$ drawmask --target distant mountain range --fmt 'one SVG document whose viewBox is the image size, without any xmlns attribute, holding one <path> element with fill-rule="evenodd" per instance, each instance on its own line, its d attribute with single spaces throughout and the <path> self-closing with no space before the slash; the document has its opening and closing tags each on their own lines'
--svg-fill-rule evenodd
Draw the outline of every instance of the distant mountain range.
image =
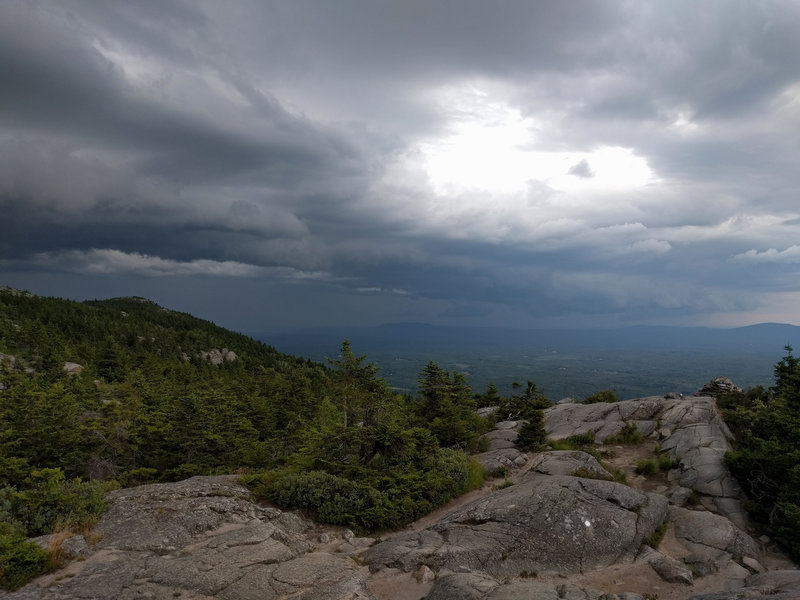
<svg viewBox="0 0 800 600">
<path fill-rule="evenodd" d="M 727 375 L 742 387 L 772 384 L 772 366 L 785 352 L 785 345 L 800 346 L 800 327 L 786 324 L 768 323 L 728 329 L 701 327 L 637 326 L 618 328 L 582 330 L 560 329 L 524 329 L 438 326 L 421 323 L 392 323 L 375 327 L 357 328 L 331 328 L 280 335 L 250 334 L 281 351 L 318 360 L 336 356 L 341 341 L 349 338 L 356 353 L 365 354 L 382 369 L 381 374 L 396 388 L 411 391 L 415 388 L 417 373 L 430 359 L 449 369 L 465 373 L 474 390 L 481 391 L 490 380 L 507 393 L 512 381 L 533 380 L 553 398 L 585 395 L 601 389 L 616 389 L 623 398 L 662 394 L 668 391 L 692 393 L 714 376 Z"/>
</svg>

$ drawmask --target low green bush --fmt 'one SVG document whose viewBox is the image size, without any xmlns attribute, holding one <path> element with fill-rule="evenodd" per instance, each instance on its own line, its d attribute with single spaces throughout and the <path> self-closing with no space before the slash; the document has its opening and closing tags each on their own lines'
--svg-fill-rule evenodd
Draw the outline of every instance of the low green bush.
<svg viewBox="0 0 800 600">
<path fill-rule="evenodd" d="M 636 424 L 631 422 L 626 422 L 622 430 L 617 434 L 606 438 L 605 443 L 608 444 L 616 444 L 633 445 L 641 443 L 644 439 Z"/>
<path fill-rule="evenodd" d="M 800 538 L 798 538 L 798 531 L 800 531 L 800 505 L 789 502 L 781 502 L 777 504 L 777 509 L 773 519 L 772 526 L 778 538 L 790 554 L 794 557 L 800 556 Z"/>
<path fill-rule="evenodd" d="M 585 433 L 580 434 L 576 434 L 567 438 L 567 441 L 575 447 L 579 448 L 583 446 L 593 445 L 595 443 L 595 439 L 596 435 L 594 431 L 590 431 Z"/>
<path fill-rule="evenodd" d="M 588 396 L 583 399 L 582 403 L 586 404 L 599 403 L 615 403 L 620 401 L 620 400 L 615 390 L 601 390 Z"/>
<path fill-rule="evenodd" d="M 655 474 L 658 469 L 658 466 L 654 460 L 648 459 L 640 459 L 637 463 L 635 470 L 637 474 L 647 476 Z"/>
<path fill-rule="evenodd" d="M 387 473 L 361 472 L 359 481 L 319 470 L 297 472 L 283 471 L 245 475 L 240 479 L 258 497 L 267 499 L 284 508 L 306 510 L 319 521 L 349 527 L 360 531 L 369 532 L 400 527 L 469 490 L 479 488 L 483 485 L 485 477 L 484 469 L 478 462 L 455 450 L 439 449 L 434 455 L 426 459 L 420 469 L 396 469 Z"/>
<path fill-rule="evenodd" d="M 668 523 L 664 522 L 658 525 L 651 536 L 644 538 L 642 543 L 655 549 L 656 549 L 665 536 L 668 527 Z"/>
<path fill-rule="evenodd" d="M 27 541 L 25 536 L 7 523 L 0 523 L 0 588 L 7 590 L 14 590 L 29 582 L 33 578 L 47 571 L 48 567 L 48 553 L 35 544 Z"/>
<path fill-rule="evenodd" d="M 612 475 L 615 482 L 620 484 L 627 485 L 627 474 L 625 471 L 618 468 L 609 468 L 604 465 L 604 468 L 607 468 Z"/>
<path fill-rule="evenodd" d="M 586 451 L 586 447 L 593 445 L 595 441 L 595 431 L 590 431 L 582 434 L 578 434 L 561 439 L 549 439 L 545 442 L 554 450 L 582 450 Z"/>
<path fill-rule="evenodd" d="M 660 470 L 665 471 L 669 470 L 677 466 L 670 457 L 668 453 L 662 453 L 658 455 L 658 466 Z"/>
<path fill-rule="evenodd" d="M 0 489 L 0 520 L 12 524 L 15 528 L 29 536 L 47 534 L 57 527 L 76 530 L 85 530 L 94 525 L 106 508 L 104 497 L 106 491 L 117 486 L 116 482 L 103 483 L 94 481 L 85 482 L 79 479 L 67 480 L 60 469 L 43 469 L 32 472 L 26 483 L 26 487 L 19 491 L 8 486 Z"/>
<path fill-rule="evenodd" d="M 581 478 L 592 479 L 606 479 L 597 473 L 585 467 L 581 467 L 572 472 L 572 476 Z"/>
<path fill-rule="evenodd" d="M 376 508 L 384 503 L 381 493 L 373 488 L 355 483 L 343 478 L 319 471 L 311 471 L 302 473 L 288 474 L 275 480 L 268 490 L 268 498 L 280 506 L 290 509 L 301 508 L 310 511 L 321 521 L 337 525 L 353 527 L 359 524 L 357 515 L 369 512 L 374 513 Z"/>
</svg>

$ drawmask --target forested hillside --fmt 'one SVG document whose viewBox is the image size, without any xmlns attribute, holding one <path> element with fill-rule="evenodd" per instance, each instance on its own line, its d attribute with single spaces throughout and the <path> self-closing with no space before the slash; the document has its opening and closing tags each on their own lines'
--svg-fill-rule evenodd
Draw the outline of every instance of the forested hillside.
<svg viewBox="0 0 800 600">
<path fill-rule="evenodd" d="M 278 463 L 299 446 L 289 425 L 311 421 L 318 401 L 326 393 L 330 374 L 324 366 L 278 353 L 270 347 L 191 316 L 163 309 L 145 299 L 131 298 L 83 303 L 4 292 L 0 297 L 0 352 L 10 355 L 3 367 L 1 479 L 19 485 L 35 468 L 61 468 L 68 477 L 137 479 L 144 478 L 174 479 L 196 473 Z M 216 365 L 202 354 L 225 349 L 236 354 Z M 80 365 L 73 373 L 64 370 L 67 363 Z"/>
<path fill-rule="evenodd" d="M 482 482 L 483 472 L 463 451 L 477 448 L 488 423 L 476 415 L 472 392 L 458 373 L 449 373 L 431 362 L 422 374 L 421 393 L 415 397 L 392 393 L 375 368 L 343 342 L 339 356 L 324 365 L 282 354 L 264 344 L 189 315 L 167 310 L 139 297 L 80 303 L 4 289 L 0 293 L 0 516 L 0 564 L 31 564 L 32 573 L 42 569 L 45 559 L 30 548 L 21 556 L 21 539 L 60 527 L 86 527 L 102 510 L 102 494 L 110 487 L 181 479 L 195 474 L 241 473 L 256 491 L 285 507 L 303 507 L 324 521 L 369 531 L 401 525 Z M 8 569 L 0 571 L 0 585 L 13 588 Z"/>
</svg>

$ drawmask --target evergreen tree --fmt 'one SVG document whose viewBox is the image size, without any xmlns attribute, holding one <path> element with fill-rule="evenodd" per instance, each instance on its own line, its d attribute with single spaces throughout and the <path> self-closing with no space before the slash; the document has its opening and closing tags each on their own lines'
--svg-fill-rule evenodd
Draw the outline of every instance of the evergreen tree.
<svg viewBox="0 0 800 600">
<path fill-rule="evenodd" d="M 341 409 L 343 426 L 347 428 L 355 425 L 366 426 L 373 426 L 379 421 L 383 411 L 389 390 L 384 380 L 377 377 L 379 369 L 372 363 L 363 364 L 366 359 L 366 355 L 358 356 L 353 355 L 351 344 L 348 340 L 344 340 L 341 346 L 339 359 L 329 360 L 334 369 L 332 378 L 337 400 Z"/>
</svg>

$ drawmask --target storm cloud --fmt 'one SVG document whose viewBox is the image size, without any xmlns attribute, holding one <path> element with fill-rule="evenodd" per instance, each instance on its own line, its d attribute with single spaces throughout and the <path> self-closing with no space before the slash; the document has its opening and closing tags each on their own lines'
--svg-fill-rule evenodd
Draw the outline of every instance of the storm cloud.
<svg viewBox="0 0 800 600">
<path fill-rule="evenodd" d="M 800 169 L 800 6 L 795 2 L 502 2 L 357 1 L 227 2 L 170 0 L 121 2 L 7 0 L 0 10 L 0 282 L 39 293 L 79 298 L 127 294 L 144 296 L 239 329 L 257 332 L 326 324 L 351 325 L 414 320 L 440 323 L 526 326 L 654 323 L 736 325 L 765 321 L 800 322 L 796 301 L 800 299 Z"/>
</svg>

